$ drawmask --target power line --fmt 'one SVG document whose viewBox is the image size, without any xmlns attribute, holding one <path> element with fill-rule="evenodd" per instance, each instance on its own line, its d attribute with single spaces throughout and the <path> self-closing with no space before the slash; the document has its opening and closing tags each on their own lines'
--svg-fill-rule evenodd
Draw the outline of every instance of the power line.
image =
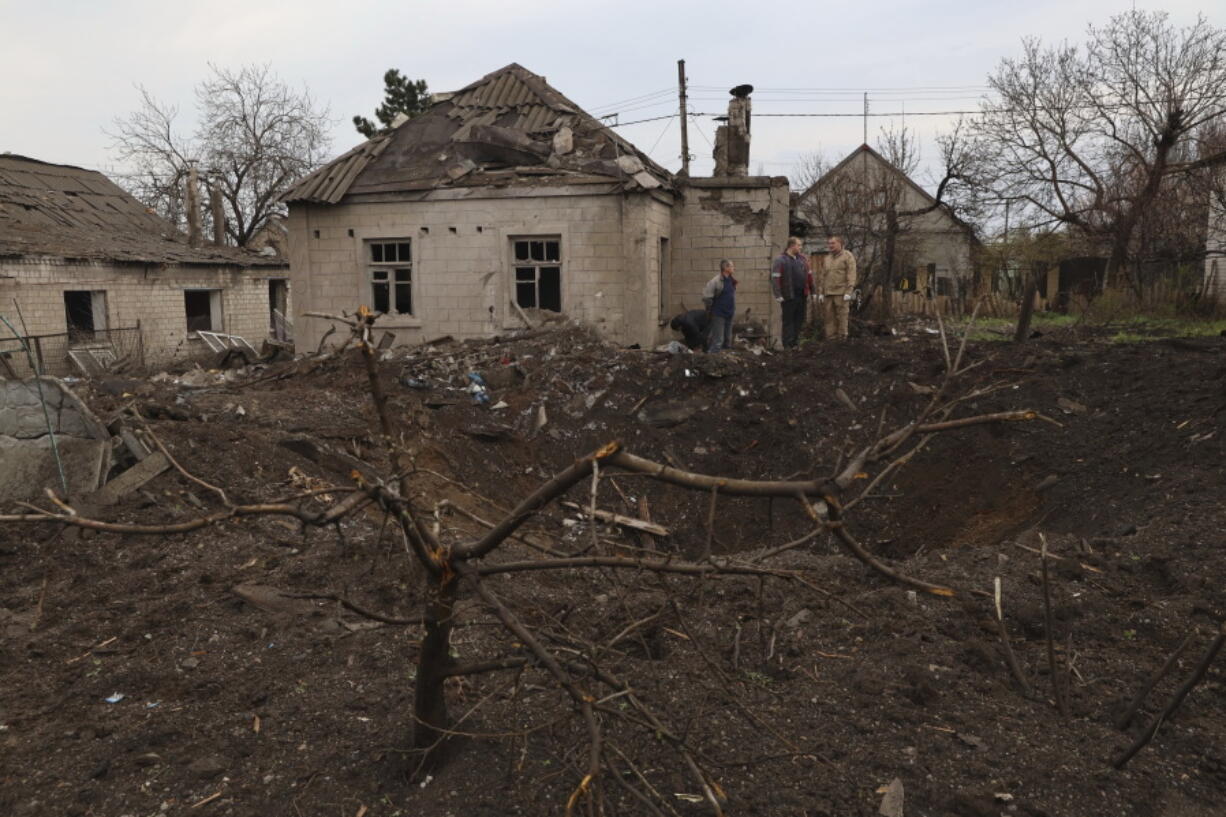
<svg viewBox="0 0 1226 817">
<path fill-rule="evenodd" d="M 955 86 L 913 86 L 842 88 L 799 87 L 791 88 L 761 88 L 755 87 L 754 94 L 767 93 L 834 93 L 861 94 L 865 92 L 874 93 L 887 93 L 949 91 L 985 91 L 992 90 L 991 86 L 981 85 L 957 85 Z M 727 90 L 719 86 L 705 86 L 697 85 L 692 87 L 698 91 L 717 92 Z"/>
<path fill-rule="evenodd" d="M 667 121 L 663 129 L 652 146 L 646 153 L 649 157 L 654 153 L 660 142 L 671 127 L 672 123 L 672 117 L 669 117 L 669 121 Z"/>
<path fill-rule="evenodd" d="M 1006 111 L 960 110 L 958 111 L 902 112 L 870 112 L 866 114 L 862 111 L 851 113 L 814 113 L 810 112 L 790 113 L 753 113 L 753 118 L 768 117 L 835 118 L 861 118 L 865 116 L 873 117 L 928 116 L 971 115 Z M 691 116 L 720 117 L 727 116 L 723 113 L 695 113 Z"/>
<path fill-rule="evenodd" d="M 699 125 L 696 118 L 699 114 L 689 113 L 689 118 L 693 120 L 695 127 L 707 142 L 709 146 L 713 148 L 713 144 Z"/>
<path fill-rule="evenodd" d="M 614 128 L 656 121 L 678 117 L 679 113 L 675 113 L 667 115 L 654 117 L 636 120 L 628 122 L 608 123 L 607 122 L 606 127 Z"/>
<path fill-rule="evenodd" d="M 663 89 L 649 93 L 593 107 L 591 110 L 596 111 L 618 108 L 625 105 L 633 105 L 647 100 L 673 94 L 673 89 Z"/>
</svg>

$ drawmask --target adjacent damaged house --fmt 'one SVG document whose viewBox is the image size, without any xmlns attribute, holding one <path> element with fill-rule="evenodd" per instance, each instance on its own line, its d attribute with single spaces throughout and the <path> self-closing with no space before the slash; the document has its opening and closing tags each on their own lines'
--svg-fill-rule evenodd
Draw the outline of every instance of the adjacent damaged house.
<svg viewBox="0 0 1226 817">
<path fill-rule="evenodd" d="M 211 351 L 199 332 L 239 335 L 256 346 L 269 335 L 275 306 L 283 315 L 288 308 L 288 272 L 285 261 L 226 246 L 193 246 L 172 225 L 158 217 L 100 173 L 76 167 L 50 164 L 19 156 L 0 153 L 0 312 L 27 336 L 45 374 L 70 374 L 82 364 L 104 364 L 118 357 L 138 355 L 151 367 Z M 29 374 L 29 366 L 7 327 L 0 326 L 0 377 Z M 15 302 L 20 308 L 23 324 L 17 321 Z"/>
<path fill-rule="evenodd" d="M 740 175 L 703 179 L 674 176 L 530 71 L 513 63 L 454 93 L 436 95 L 429 110 L 348 152 L 304 179 L 288 193 L 290 248 L 299 348 L 313 348 L 328 328 L 325 320 L 300 317 L 310 311 L 334 313 L 364 304 L 387 315 L 378 324 L 395 332 L 399 343 L 411 343 L 446 334 L 471 338 L 523 326 L 520 310 L 560 311 L 591 325 L 616 342 L 652 344 L 669 331 L 660 325 L 680 309 L 699 305 L 702 286 L 725 256 L 736 262 L 739 276 L 738 309 L 766 322 L 771 314 L 767 278 L 770 259 L 786 239 L 788 204 L 787 179 Z"/>
<path fill-rule="evenodd" d="M 978 243 L 971 228 L 872 147 L 863 144 L 797 197 L 795 217 L 807 227 L 811 251 L 824 254 L 826 235 L 843 234 L 847 246 L 857 257 L 862 285 L 867 296 L 870 287 L 883 286 L 887 290 L 907 292 L 919 291 L 938 296 L 969 295 L 974 272 L 974 253 Z"/>
</svg>

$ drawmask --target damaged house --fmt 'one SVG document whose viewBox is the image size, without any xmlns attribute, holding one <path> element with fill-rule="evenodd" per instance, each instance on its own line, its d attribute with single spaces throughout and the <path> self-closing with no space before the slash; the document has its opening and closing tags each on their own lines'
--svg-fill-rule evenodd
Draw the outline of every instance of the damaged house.
<svg viewBox="0 0 1226 817">
<path fill-rule="evenodd" d="M 283 260 L 221 245 L 196 245 L 100 173 L 71 166 L 50 164 L 19 156 L 0 153 L 0 312 L 27 336 L 43 373 L 61 376 L 137 357 L 147 366 L 163 366 L 176 359 L 209 353 L 217 341 L 210 333 L 241 336 L 255 346 L 271 332 L 274 308 L 284 315 L 288 307 L 288 271 Z M 0 324 L 0 377 L 27 376 L 30 370 L 20 343 Z M 18 321 L 14 303 L 20 306 L 22 321 Z"/>
<path fill-rule="evenodd" d="M 302 317 L 303 312 L 340 313 L 364 304 L 387 315 L 378 324 L 396 333 L 397 343 L 413 343 L 444 335 L 477 338 L 524 325 L 520 311 L 561 312 L 588 324 L 616 343 L 649 345 L 670 334 L 665 322 L 683 308 L 699 306 L 702 286 L 725 257 L 736 262 L 739 277 L 738 310 L 770 327 L 769 262 L 786 239 L 789 202 L 786 178 L 748 177 L 745 162 L 723 161 L 722 176 L 699 179 L 673 175 L 527 69 L 513 63 L 454 93 L 438 94 L 429 110 L 366 142 L 302 180 L 286 195 L 298 349 L 314 348 L 329 327 L 326 320 Z M 724 140 L 748 151 L 748 128 Z M 737 102 L 747 122 L 748 99 Z"/>
<path fill-rule="evenodd" d="M 807 249 L 816 254 L 816 263 L 821 264 L 827 234 L 843 234 L 848 248 L 856 255 L 864 295 L 880 285 L 896 299 L 917 292 L 939 297 L 969 295 L 973 283 L 975 253 L 978 242 L 972 229 L 876 150 L 866 144 L 856 149 L 798 196 L 795 209 L 797 219 L 807 228 Z"/>
</svg>

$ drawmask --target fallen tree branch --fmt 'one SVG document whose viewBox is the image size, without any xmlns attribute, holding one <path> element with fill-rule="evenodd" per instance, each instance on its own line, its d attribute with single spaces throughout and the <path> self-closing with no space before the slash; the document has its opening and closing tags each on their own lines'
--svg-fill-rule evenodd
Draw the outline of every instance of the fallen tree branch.
<svg viewBox="0 0 1226 817">
<path fill-rule="evenodd" d="M 1049 669 L 1057 708 L 1062 717 L 1069 718 L 1069 710 L 1063 685 L 1061 681 L 1056 663 L 1052 622 L 1050 590 L 1047 549 L 1048 545 L 1046 536 L 1040 531 L 1039 536 L 1042 544 L 1041 557 L 1041 572 L 1044 607 L 1044 622 Z"/>
<path fill-rule="evenodd" d="M 190 481 L 218 495 L 222 503 L 228 507 L 232 504 L 223 490 L 195 476 L 184 468 L 167 448 L 138 411 L 134 404 L 128 408 L 144 430 L 151 438 L 157 447 L 166 457 L 172 466 L 183 476 Z"/>
<path fill-rule="evenodd" d="M 620 449 L 619 443 L 611 442 L 592 454 L 582 458 L 541 486 L 518 505 L 481 539 L 455 548 L 453 554 L 457 560 L 480 558 L 491 551 L 532 516 L 551 501 L 564 493 L 592 472 L 593 463 L 597 460 L 613 459 Z"/>
<path fill-rule="evenodd" d="M 1180 657 L 1191 643 L 1196 630 L 1188 634 L 1168 657 L 1159 670 L 1150 677 L 1120 716 L 1115 723 L 1117 729 L 1124 730 L 1129 726 L 1145 699 L 1152 690 L 1174 667 Z"/>
<path fill-rule="evenodd" d="M 999 634 L 1005 651 L 1007 663 L 1014 677 L 1018 683 L 1024 695 L 1028 698 L 1032 696 L 1032 690 L 1018 662 L 1012 647 L 1003 615 L 1002 586 L 1000 577 L 995 577 L 994 612 Z"/>
<path fill-rule="evenodd" d="M 336 594 L 322 593 L 292 593 L 278 590 L 279 595 L 289 598 L 315 600 L 327 600 L 336 602 L 346 609 L 364 618 L 392 625 L 420 625 L 424 622 L 421 617 L 411 618 L 403 618 L 391 616 L 370 610 L 346 598 Z"/>
<path fill-rule="evenodd" d="M 554 656 L 540 642 L 526 625 L 494 594 L 485 586 L 476 570 L 464 563 L 457 563 L 457 570 L 462 576 L 470 581 L 483 601 L 492 608 L 503 625 L 526 646 L 570 696 L 579 710 L 588 729 L 590 741 L 587 773 L 568 801 L 566 811 L 567 817 L 571 815 L 579 797 L 587 795 L 597 783 L 601 770 L 602 734 L 593 709 L 594 697 L 579 688 Z"/>
<path fill-rule="evenodd" d="M 1133 745 L 1114 761 L 1112 765 L 1117 770 L 1121 769 L 1143 748 L 1150 742 L 1163 722 L 1173 715 L 1185 698 L 1202 680 L 1226 641 L 1226 621 L 1219 626 L 1218 633 L 1209 646 L 1190 677 L 1177 689 L 1164 709 L 1138 738 Z"/>
</svg>

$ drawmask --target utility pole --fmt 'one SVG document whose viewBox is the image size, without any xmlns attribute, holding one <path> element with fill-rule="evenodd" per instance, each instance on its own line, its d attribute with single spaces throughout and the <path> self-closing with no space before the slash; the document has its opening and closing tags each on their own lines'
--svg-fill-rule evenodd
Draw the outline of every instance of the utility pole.
<svg viewBox="0 0 1226 817">
<path fill-rule="evenodd" d="M 682 168 L 681 173 L 688 177 L 690 170 L 690 157 L 688 145 L 688 131 L 687 127 L 688 121 L 685 64 L 685 59 L 678 60 L 679 103 L 680 107 L 680 123 Z"/>
</svg>

